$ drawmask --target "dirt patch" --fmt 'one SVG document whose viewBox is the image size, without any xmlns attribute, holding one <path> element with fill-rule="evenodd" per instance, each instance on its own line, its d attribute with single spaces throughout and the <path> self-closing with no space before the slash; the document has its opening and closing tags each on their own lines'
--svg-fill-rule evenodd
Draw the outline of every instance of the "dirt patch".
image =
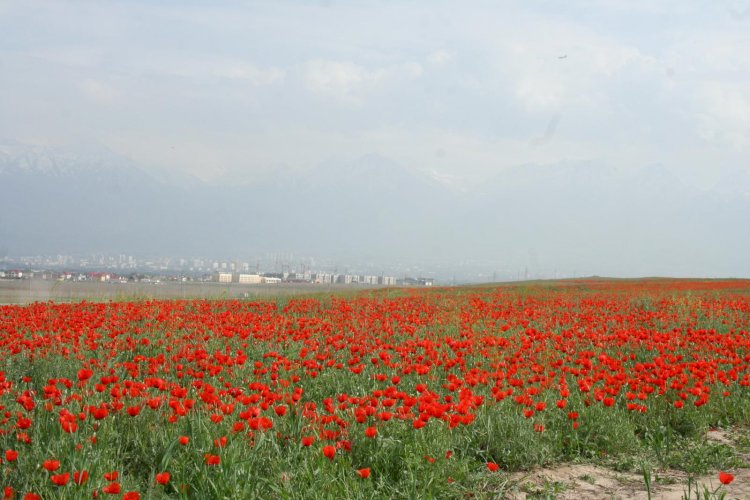
<svg viewBox="0 0 750 500">
<path fill-rule="evenodd" d="M 506 498 L 516 500 L 551 497 L 566 500 L 635 499 L 648 499 L 648 493 L 642 475 L 625 472 L 620 472 L 598 466 L 590 465 L 569 464 L 522 473 L 513 474 L 509 483 L 513 485 Z M 667 470 L 653 473 L 651 491 L 653 499 L 672 500 L 681 500 L 687 492 L 688 475 L 679 471 Z M 732 472 L 736 478 L 731 484 L 724 487 L 728 499 L 750 499 L 750 469 L 740 469 Z M 696 478 L 701 492 L 705 485 L 711 492 L 720 485 L 717 474 Z"/>
<path fill-rule="evenodd" d="M 726 431 L 719 429 L 713 429 L 708 431 L 706 435 L 707 439 L 723 444 L 729 445 L 730 446 L 734 446 L 732 439 L 730 439 L 729 435 Z"/>
<path fill-rule="evenodd" d="M 511 474 L 505 498 L 516 500 L 539 498 L 556 498 L 564 500 L 630 499 L 645 500 L 649 497 L 643 475 L 635 472 L 621 472 L 601 466 L 588 464 L 562 464 L 558 466 Z M 718 470 L 713 474 L 697 477 L 692 484 L 691 498 L 696 499 L 696 487 L 701 494 L 706 487 L 711 493 L 721 486 L 726 495 L 726 499 L 750 499 L 750 468 L 740 468 L 727 471 L 735 475 L 732 484 L 722 486 L 718 480 Z M 689 479 L 687 473 L 675 470 L 659 470 L 651 473 L 651 498 L 663 500 L 682 500 L 687 494 Z M 737 429 L 710 429 L 705 436 L 707 440 L 732 447 L 743 460 L 750 465 L 750 454 L 740 452 L 737 445 L 742 437 Z"/>
</svg>

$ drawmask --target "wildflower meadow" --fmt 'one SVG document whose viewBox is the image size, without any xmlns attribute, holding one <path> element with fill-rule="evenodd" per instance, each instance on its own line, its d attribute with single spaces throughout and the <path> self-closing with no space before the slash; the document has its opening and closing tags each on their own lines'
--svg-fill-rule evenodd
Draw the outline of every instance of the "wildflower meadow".
<svg viewBox="0 0 750 500">
<path fill-rule="evenodd" d="M 408 290 L 384 289 L 343 296 L 290 297 L 264 301 L 202 300 L 54 303 L 0 306 L 0 485 L 6 498 L 288 498 L 501 497 L 511 490 L 513 473 L 562 463 L 585 462 L 642 474 L 647 481 L 660 470 L 679 470 L 690 478 L 708 474 L 715 478 L 716 496 L 731 491 L 735 472 L 743 467 L 750 438 L 729 444 L 705 440 L 711 429 L 733 430 L 743 437 L 750 421 L 750 281 L 582 280 L 510 286 Z"/>
</svg>

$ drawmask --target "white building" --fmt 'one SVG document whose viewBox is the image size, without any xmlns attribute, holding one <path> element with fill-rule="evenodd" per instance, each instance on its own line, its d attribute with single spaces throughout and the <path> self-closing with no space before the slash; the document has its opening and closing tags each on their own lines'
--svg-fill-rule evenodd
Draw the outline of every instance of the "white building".
<svg viewBox="0 0 750 500">
<path fill-rule="evenodd" d="M 239 284 L 261 284 L 263 280 L 261 276 L 257 274 L 239 274 Z"/>
<path fill-rule="evenodd" d="M 221 283 L 231 283 L 232 281 L 232 273 L 218 273 L 218 281 Z"/>
<path fill-rule="evenodd" d="M 330 284 L 335 282 L 335 277 L 333 274 L 327 273 L 317 273 L 315 276 L 315 282 L 317 283 L 326 284 Z"/>
</svg>

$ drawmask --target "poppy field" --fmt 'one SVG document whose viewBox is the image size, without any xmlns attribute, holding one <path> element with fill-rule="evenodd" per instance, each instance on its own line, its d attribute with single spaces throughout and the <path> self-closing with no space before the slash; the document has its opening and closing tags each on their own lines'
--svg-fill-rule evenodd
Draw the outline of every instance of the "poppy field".
<svg viewBox="0 0 750 500">
<path fill-rule="evenodd" d="M 0 307 L 0 485 L 6 498 L 93 498 L 503 497 L 511 473 L 559 463 L 584 461 L 629 471 L 676 469 L 691 475 L 712 474 L 729 489 L 732 473 L 746 466 L 741 448 L 705 441 L 707 430 L 750 428 L 750 282 L 661 280 L 627 281 L 583 280 L 519 286 L 369 291 L 357 295 L 280 298 L 268 301 L 200 300 L 52 303 Z"/>
</svg>

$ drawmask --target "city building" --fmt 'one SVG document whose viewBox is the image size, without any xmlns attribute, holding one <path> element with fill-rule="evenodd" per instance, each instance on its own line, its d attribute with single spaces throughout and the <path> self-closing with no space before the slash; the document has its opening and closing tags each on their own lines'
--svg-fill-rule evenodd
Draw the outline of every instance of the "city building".
<svg viewBox="0 0 750 500">
<path fill-rule="evenodd" d="M 263 278 L 258 274 L 239 274 L 238 281 L 241 284 L 260 284 L 263 282 Z"/>
</svg>

